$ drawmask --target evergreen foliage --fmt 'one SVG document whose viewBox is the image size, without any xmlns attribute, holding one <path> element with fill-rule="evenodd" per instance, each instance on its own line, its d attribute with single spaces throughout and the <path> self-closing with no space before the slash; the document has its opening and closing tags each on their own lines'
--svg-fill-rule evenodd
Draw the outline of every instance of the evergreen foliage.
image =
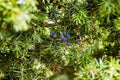
<svg viewBox="0 0 120 80">
<path fill-rule="evenodd" d="M 0 0 L 0 58 L 0 79 L 3 80 L 119 80 L 120 78 L 120 20 L 120 0 Z"/>
</svg>

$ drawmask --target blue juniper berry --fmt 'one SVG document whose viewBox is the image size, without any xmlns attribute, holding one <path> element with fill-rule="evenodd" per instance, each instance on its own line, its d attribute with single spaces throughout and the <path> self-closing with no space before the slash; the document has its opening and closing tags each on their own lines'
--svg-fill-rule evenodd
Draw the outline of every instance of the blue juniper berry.
<svg viewBox="0 0 120 80">
<path fill-rule="evenodd" d="M 63 34 L 64 34 L 66 38 L 70 38 L 70 34 L 67 34 L 69 33 L 65 30 L 64 29 Z"/>
<path fill-rule="evenodd" d="M 56 34 L 55 33 L 51 31 L 50 34 L 50 36 L 55 38 L 56 36 Z"/>
<path fill-rule="evenodd" d="M 70 46 L 72 44 L 69 42 L 67 42 L 67 45 Z"/>
<path fill-rule="evenodd" d="M 66 38 L 70 38 L 70 34 L 67 33 L 66 36 Z"/>
<path fill-rule="evenodd" d="M 61 38 L 64 42 L 67 41 L 67 37 L 66 39 L 65 36 L 62 34 L 64 33 L 61 33 Z"/>
<path fill-rule="evenodd" d="M 56 38 L 57 36 L 58 35 L 54 34 L 53 37 Z"/>
<path fill-rule="evenodd" d="M 50 34 L 50 36 L 53 36 L 55 33 L 51 31 Z"/>
</svg>

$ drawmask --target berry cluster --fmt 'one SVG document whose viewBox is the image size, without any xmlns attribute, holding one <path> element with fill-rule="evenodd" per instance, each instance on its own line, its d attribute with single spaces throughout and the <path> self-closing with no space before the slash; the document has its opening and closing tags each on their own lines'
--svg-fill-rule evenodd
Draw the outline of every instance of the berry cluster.
<svg viewBox="0 0 120 80">
<path fill-rule="evenodd" d="M 65 30 L 62 32 L 61 33 L 61 38 L 63 42 L 68 42 L 66 43 L 69 47 L 71 44 L 72 43 L 66 41 L 71 37 L 69 33 Z"/>
<path fill-rule="evenodd" d="M 60 38 L 62 42 L 66 43 L 67 46 L 71 46 L 71 42 L 69 42 L 69 40 L 71 37 L 71 35 L 65 30 L 60 33 Z M 57 34 L 55 32 L 51 31 L 50 33 L 50 37 L 55 38 L 57 38 Z M 79 44 L 79 41 L 76 41 L 75 44 Z"/>
</svg>

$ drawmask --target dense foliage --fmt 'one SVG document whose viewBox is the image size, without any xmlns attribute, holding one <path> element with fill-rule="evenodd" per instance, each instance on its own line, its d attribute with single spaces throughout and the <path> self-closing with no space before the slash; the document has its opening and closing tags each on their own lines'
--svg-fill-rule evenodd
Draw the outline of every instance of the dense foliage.
<svg viewBox="0 0 120 80">
<path fill-rule="evenodd" d="M 120 32 L 120 0 L 0 0 L 0 58 L 0 79 L 5 80 L 95 80 L 119 80 L 120 78 Z"/>
</svg>

